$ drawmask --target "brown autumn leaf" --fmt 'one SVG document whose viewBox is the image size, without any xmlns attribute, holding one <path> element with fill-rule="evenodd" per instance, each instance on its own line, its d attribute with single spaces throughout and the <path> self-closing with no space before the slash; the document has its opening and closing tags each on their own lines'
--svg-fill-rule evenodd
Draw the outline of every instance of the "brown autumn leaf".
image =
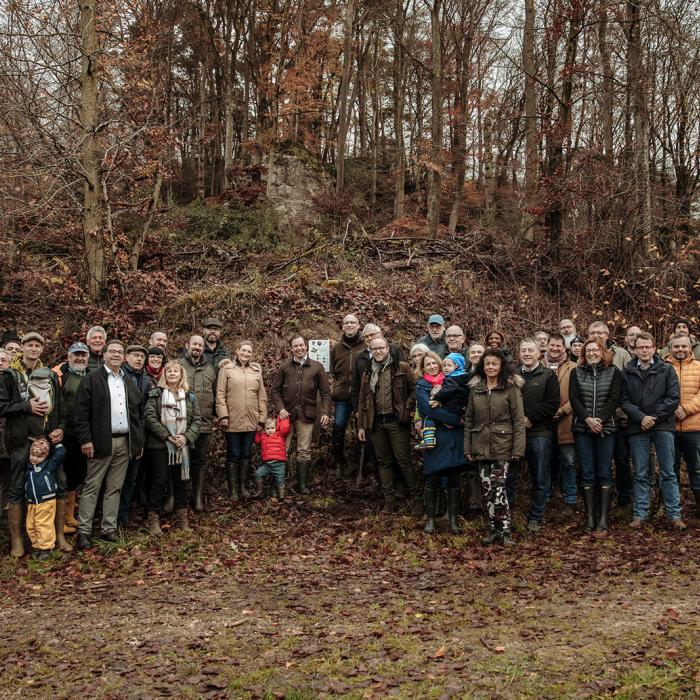
<svg viewBox="0 0 700 700">
<path fill-rule="evenodd" d="M 441 646 L 435 653 L 431 655 L 431 658 L 436 659 L 443 658 L 445 655 L 445 646 Z"/>
</svg>

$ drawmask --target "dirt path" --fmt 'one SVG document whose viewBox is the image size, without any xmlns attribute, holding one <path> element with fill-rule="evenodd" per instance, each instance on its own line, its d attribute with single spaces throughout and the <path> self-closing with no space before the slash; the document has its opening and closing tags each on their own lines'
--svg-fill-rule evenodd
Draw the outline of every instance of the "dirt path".
<svg viewBox="0 0 700 700">
<path fill-rule="evenodd" d="M 535 541 L 523 541 L 514 553 L 480 548 L 475 526 L 460 538 L 441 536 L 427 540 L 408 517 L 384 522 L 369 508 L 356 509 L 325 499 L 279 508 L 269 503 L 201 517 L 196 535 L 168 536 L 160 546 L 141 534 L 123 542 L 115 551 L 95 552 L 42 566 L 22 564 L 16 571 L 7 559 L 1 572 L 5 595 L 0 611 L 1 697 L 196 698 L 435 697 L 689 697 L 699 689 L 700 611 L 697 528 L 682 536 L 664 530 L 635 533 L 615 528 L 605 542 L 594 541 L 573 528 L 554 525 Z"/>
</svg>

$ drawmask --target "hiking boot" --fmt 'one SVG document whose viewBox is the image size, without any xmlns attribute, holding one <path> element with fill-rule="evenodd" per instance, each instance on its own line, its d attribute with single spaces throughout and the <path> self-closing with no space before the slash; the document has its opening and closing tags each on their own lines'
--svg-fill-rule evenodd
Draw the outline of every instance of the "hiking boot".
<svg viewBox="0 0 700 700">
<path fill-rule="evenodd" d="M 264 484 L 262 479 L 256 479 L 256 491 L 252 494 L 252 498 L 257 499 L 261 499 L 264 495 Z"/>
<path fill-rule="evenodd" d="M 700 517 L 700 490 L 694 490 L 693 493 L 695 500 L 695 506 L 696 504 L 695 513 L 696 517 Z"/>
<path fill-rule="evenodd" d="M 97 539 L 104 542 L 116 543 L 118 540 L 117 532 L 111 531 L 107 532 L 102 532 Z"/>
<path fill-rule="evenodd" d="M 630 522 L 629 527 L 636 530 L 641 529 L 643 526 L 645 521 L 639 518 L 635 518 Z"/>
<path fill-rule="evenodd" d="M 564 518 L 569 519 L 575 516 L 575 504 L 566 503 L 561 513 Z"/>
<path fill-rule="evenodd" d="M 30 558 L 33 560 L 38 560 L 40 561 L 50 559 L 52 550 L 33 549 Z"/>
<path fill-rule="evenodd" d="M 161 537 L 163 534 L 162 530 L 160 526 L 160 517 L 157 512 L 149 511 L 147 515 L 146 528 L 150 534 L 156 537 Z"/>
<path fill-rule="evenodd" d="M 176 508 L 172 522 L 172 531 L 180 531 L 191 532 L 188 521 L 188 515 L 187 508 Z"/>
<path fill-rule="evenodd" d="M 530 534 L 537 534 L 541 530 L 542 526 L 541 524 L 535 521 L 529 521 L 527 524 L 527 529 Z"/>
<path fill-rule="evenodd" d="M 682 520 L 683 519 L 678 518 L 671 521 L 672 528 L 679 531 L 683 531 L 687 530 L 687 526 L 686 525 Z"/>
<path fill-rule="evenodd" d="M 78 549 L 83 550 L 90 549 L 94 546 L 89 536 L 83 533 L 78 533 L 76 541 L 76 545 Z"/>
</svg>

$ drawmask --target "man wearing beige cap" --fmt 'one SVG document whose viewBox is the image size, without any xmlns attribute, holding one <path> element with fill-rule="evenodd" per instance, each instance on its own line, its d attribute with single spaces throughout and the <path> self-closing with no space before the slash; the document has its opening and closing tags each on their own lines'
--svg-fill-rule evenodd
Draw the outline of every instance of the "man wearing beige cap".
<svg viewBox="0 0 700 700">
<path fill-rule="evenodd" d="M 58 444 L 63 439 L 62 407 L 61 394 L 56 374 L 44 368 L 40 359 L 44 346 L 44 339 L 38 332 L 29 332 L 21 338 L 21 350 L 13 359 L 9 368 L 0 374 L 0 417 L 6 417 L 5 441 L 10 457 L 10 479 L 8 499 L 8 522 L 11 538 L 11 555 L 18 558 L 24 556 L 24 545 L 22 529 L 23 505 L 25 498 L 25 471 L 31 439 L 42 435 L 47 437 L 52 444 Z M 30 391 L 30 377 L 36 370 L 41 370 L 48 375 L 48 395 L 43 398 L 34 397 Z M 61 475 L 57 474 L 57 521 L 58 517 L 58 500 L 62 501 L 62 517 L 65 517 L 65 477 L 61 468 Z M 63 538 L 63 520 L 59 531 Z"/>
</svg>

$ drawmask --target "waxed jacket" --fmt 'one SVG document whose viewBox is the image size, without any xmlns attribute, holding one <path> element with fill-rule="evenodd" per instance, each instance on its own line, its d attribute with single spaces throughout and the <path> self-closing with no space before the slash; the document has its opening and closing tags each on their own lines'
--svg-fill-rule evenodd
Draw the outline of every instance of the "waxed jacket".
<svg viewBox="0 0 700 700">
<path fill-rule="evenodd" d="M 162 399 L 163 388 L 158 387 L 150 391 L 144 411 L 144 418 L 146 429 L 146 449 L 165 449 L 170 433 L 161 421 Z M 187 428 L 184 434 L 189 446 L 193 446 L 199 436 L 201 421 L 199 406 L 195 395 L 192 391 L 188 391 L 185 396 L 187 408 Z"/>
<path fill-rule="evenodd" d="M 415 393 L 416 379 L 407 362 L 395 362 L 392 356 L 392 362 L 389 368 L 391 379 L 392 407 L 399 423 L 406 424 L 411 422 L 415 406 Z M 361 380 L 357 415 L 358 427 L 367 430 L 372 430 L 374 426 L 375 414 L 375 396 L 370 387 L 371 369 L 371 363 L 363 374 Z"/>
<path fill-rule="evenodd" d="M 213 429 L 213 420 L 216 385 L 216 370 L 206 361 L 202 359 L 196 365 L 186 354 L 179 359 L 186 371 L 189 388 L 197 398 L 200 410 L 201 418 L 200 434 L 210 434 Z"/>
<path fill-rule="evenodd" d="M 505 461 L 524 456 L 525 451 L 526 435 L 521 387 L 523 379 L 516 375 L 505 387 L 498 386 L 489 391 L 484 380 L 475 375 L 469 383 L 470 391 L 464 423 L 464 454 L 478 461 Z"/>
<path fill-rule="evenodd" d="M 636 358 L 628 363 L 623 373 L 623 381 L 621 401 L 622 408 L 627 415 L 629 420 L 627 431 L 631 435 L 642 432 L 641 421 L 647 415 L 658 419 L 651 431 L 675 431 L 675 410 L 679 404 L 680 392 L 678 377 L 673 367 L 655 356 L 651 367 L 644 372 L 640 369 Z"/>
<path fill-rule="evenodd" d="M 692 356 L 681 362 L 670 357 L 666 360 L 674 369 L 679 379 L 680 393 L 680 405 L 686 413 L 686 418 L 682 420 L 676 420 L 676 430 L 680 432 L 700 432 L 700 362 Z"/>
<path fill-rule="evenodd" d="M 304 422 L 314 422 L 318 416 L 317 398 L 320 393 L 321 400 L 321 415 L 330 415 L 330 403 L 331 393 L 328 377 L 322 364 L 307 357 L 301 365 L 292 358 L 282 364 L 275 377 L 270 393 L 270 398 L 277 414 L 284 408 L 290 415 L 291 421 L 300 420 Z"/>
<path fill-rule="evenodd" d="M 220 363 L 216 394 L 216 411 L 219 419 L 228 418 L 228 423 L 225 432 L 251 432 L 257 430 L 259 424 L 264 422 L 267 415 L 267 396 L 264 385 L 261 366 L 256 363 L 249 363 L 244 366 L 233 360 L 224 360 Z"/>
</svg>

